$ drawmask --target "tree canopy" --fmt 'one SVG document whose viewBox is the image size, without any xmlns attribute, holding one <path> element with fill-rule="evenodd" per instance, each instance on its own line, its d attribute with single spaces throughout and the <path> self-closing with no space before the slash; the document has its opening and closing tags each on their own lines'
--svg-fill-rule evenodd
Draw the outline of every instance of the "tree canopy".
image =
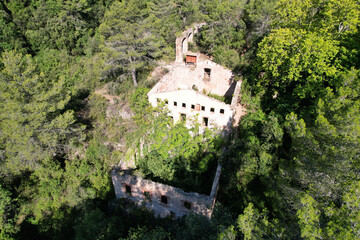
<svg viewBox="0 0 360 240">
<path fill-rule="evenodd" d="M 354 0 L 214 0 L 148 0 L 144 1 L 94 0 L 0 0 L 0 239 L 359 239 L 360 225 L 359 192 L 360 93 L 359 72 L 360 64 L 359 33 L 360 11 L 359 2 Z M 240 102 L 248 110 L 227 140 L 223 140 L 215 131 L 200 132 L 197 124 L 188 129 L 183 122 L 174 123 L 168 115 L 165 102 L 155 109 L 149 105 L 146 94 L 159 79 L 150 74 L 156 65 L 167 65 L 175 59 L 175 37 L 193 24 L 206 22 L 188 49 L 209 55 L 215 62 L 226 66 L 243 79 Z M 190 191 L 208 194 L 217 162 L 221 160 L 222 170 L 215 208 L 211 221 L 193 214 L 177 219 L 158 219 L 145 209 L 123 200 L 115 200 L 110 174 L 113 166 L 130 155 L 136 155 L 137 174 Z"/>
</svg>

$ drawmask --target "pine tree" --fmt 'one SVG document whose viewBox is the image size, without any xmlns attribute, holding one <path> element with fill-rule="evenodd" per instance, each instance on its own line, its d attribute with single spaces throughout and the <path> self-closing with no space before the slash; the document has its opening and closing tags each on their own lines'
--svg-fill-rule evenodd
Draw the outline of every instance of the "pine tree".
<svg viewBox="0 0 360 240">
<path fill-rule="evenodd" d="M 151 31 L 151 24 L 146 20 L 149 14 L 149 9 L 146 3 L 136 0 L 131 1 L 115 2 L 105 14 L 104 21 L 100 26 L 99 29 L 104 38 L 103 55 L 105 62 L 104 72 L 107 77 L 114 77 L 117 79 L 126 77 L 130 75 L 135 86 L 138 84 L 137 75 L 138 71 L 144 69 L 147 65 L 152 64 L 155 59 L 161 56 L 161 44 L 159 40 Z"/>
</svg>

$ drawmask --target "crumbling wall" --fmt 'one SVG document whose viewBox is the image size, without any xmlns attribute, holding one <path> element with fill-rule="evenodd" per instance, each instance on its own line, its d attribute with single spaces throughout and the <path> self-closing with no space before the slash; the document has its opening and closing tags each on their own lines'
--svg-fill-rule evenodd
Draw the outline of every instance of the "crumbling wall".
<svg viewBox="0 0 360 240">
<path fill-rule="evenodd" d="M 180 36 L 176 38 L 176 58 L 175 62 L 179 63 L 183 62 L 183 56 L 187 51 L 188 53 L 188 43 L 193 41 L 193 38 L 194 34 L 198 32 L 199 28 L 200 28 L 207 23 L 198 23 L 196 24 L 184 31 Z"/>
<path fill-rule="evenodd" d="M 227 96 L 231 97 L 234 92 L 235 87 L 235 83 L 233 79 L 233 73 L 228 69 L 209 60 L 199 60 L 197 66 L 176 65 L 169 69 L 169 73 L 163 76 L 160 80 L 152 89 L 148 94 L 150 96 L 156 93 L 173 91 L 181 89 L 195 89 L 200 92 L 204 92 L 214 94 L 221 96 Z M 211 71 L 209 75 L 207 71 Z"/>
<path fill-rule="evenodd" d="M 114 169 L 111 174 L 116 196 L 116 198 L 126 198 L 140 205 L 144 205 L 149 209 L 154 211 L 155 216 L 164 217 L 171 215 L 175 217 L 180 217 L 191 212 L 202 215 L 210 218 L 213 210 L 213 206 L 214 198 L 209 196 L 193 192 L 185 192 L 181 189 L 144 179 L 137 176 L 128 175 L 123 172 Z M 167 203 L 162 202 L 162 196 L 167 197 Z"/>
<path fill-rule="evenodd" d="M 221 129 L 230 127 L 231 125 L 234 112 L 229 105 L 225 103 L 202 94 L 193 90 L 176 90 L 178 91 L 165 92 L 161 93 L 153 94 L 149 96 L 149 101 L 153 106 L 157 106 L 159 100 L 165 101 L 167 106 L 170 111 L 170 114 L 173 118 L 174 122 L 181 121 L 181 114 L 185 114 L 187 120 L 190 119 L 196 120 L 197 122 L 202 124 L 203 127 L 207 127 L 211 128 L 216 127 Z M 191 127 L 191 121 L 186 121 L 187 126 Z M 206 125 L 204 118 L 208 121 Z"/>
<path fill-rule="evenodd" d="M 222 96 L 227 95 L 231 96 L 233 92 L 230 93 L 229 90 L 233 81 L 233 73 L 228 69 L 209 60 L 198 60 L 198 64 L 194 67 L 190 66 L 176 66 L 171 73 L 171 78 L 173 82 L 174 90 L 179 88 L 183 89 L 186 85 L 188 89 L 192 89 L 194 86 L 200 92 L 205 92 L 215 94 Z M 205 71 L 210 69 L 210 75 Z"/>
</svg>

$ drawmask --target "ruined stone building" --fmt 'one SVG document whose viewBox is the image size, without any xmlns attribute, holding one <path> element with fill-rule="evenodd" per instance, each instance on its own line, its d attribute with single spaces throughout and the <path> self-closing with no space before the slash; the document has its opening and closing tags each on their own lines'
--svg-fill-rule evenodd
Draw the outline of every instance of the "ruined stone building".
<svg viewBox="0 0 360 240">
<path fill-rule="evenodd" d="M 176 40 L 176 59 L 173 64 L 166 66 L 168 73 L 164 75 L 148 94 L 149 101 L 153 106 L 157 106 L 158 102 L 163 101 L 166 103 L 171 115 L 175 122 L 180 120 L 195 119 L 205 127 L 217 127 L 220 129 L 228 129 L 231 127 L 234 114 L 235 113 L 234 106 L 215 99 L 209 96 L 215 95 L 230 98 L 234 97 L 236 101 L 238 96 L 232 96 L 236 92 L 236 88 L 240 89 L 241 82 L 235 82 L 232 71 L 212 61 L 205 55 L 188 51 L 188 43 L 193 41 L 193 35 L 205 24 L 197 24 L 182 33 Z"/>
<path fill-rule="evenodd" d="M 187 119 L 194 119 L 202 124 L 203 128 L 211 128 L 215 127 L 227 130 L 231 128 L 235 111 L 235 107 L 240 89 L 241 82 L 235 82 L 233 74 L 230 70 L 212 61 L 205 55 L 198 53 L 193 53 L 188 51 L 188 43 L 193 41 L 193 35 L 205 24 L 197 24 L 185 31 L 176 40 L 176 59 L 174 63 L 163 67 L 167 69 L 167 73 L 163 75 L 159 81 L 151 90 L 148 94 L 149 101 L 153 106 L 157 106 L 162 100 L 169 110 L 169 113 L 175 122 L 182 120 L 189 124 Z M 185 192 L 178 188 L 144 179 L 140 177 L 131 175 L 125 173 L 124 168 L 128 168 L 135 167 L 136 164 L 123 161 L 119 165 L 120 169 L 116 169 L 112 171 L 112 179 L 117 198 L 126 198 L 131 200 L 152 210 L 156 216 L 164 217 L 170 215 L 176 217 L 180 217 L 187 213 L 192 212 L 203 215 L 210 218 L 214 208 L 221 170 L 221 164 L 218 165 L 214 179 L 210 196 L 192 192 Z M 227 104 L 221 101 L 211 97 L 215 95 L 229 98 L 233 97 L 232 104 Z"/>
<path fill-rule="evenodd" d="M 210 219 L 213 211 L 217 193 L 221 170 L 221 166 L 219 163 L 214 179 L 211 192 L 209 196 L 193 192 L 186 192 L 181 189 L 171 186 L 144 179 L 140 177 L 126 174 L 125 172 L 118 169 L 112 170 L 112 179 L 114 186 L 116 198 L 126 198 L 141 206 L 142 205 L 153 211 L 155 216 L 161 217 L 172 216 L 177 218 L 182 216 L 191 212 L 202 215 Z"/>
</svg>

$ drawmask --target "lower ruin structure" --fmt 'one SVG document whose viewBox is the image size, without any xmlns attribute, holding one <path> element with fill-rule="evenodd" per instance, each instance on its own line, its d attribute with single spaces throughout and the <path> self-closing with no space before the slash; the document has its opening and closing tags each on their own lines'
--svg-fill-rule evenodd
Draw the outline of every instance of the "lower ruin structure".
<svg viewBox="0 0 360 240">
<path fill-rule="evenodd" d="M 215 176 L 211 192 L 209 196 L 193 192 L 186 192 L 181 189 L 167 185 L 147 180 L 137 176 L 129 175 L 119 169 L 114 169 L 111 174 L 116 196 L 116 198 L 125 198 L 134 202 L 140 206 L 144 206 L 153 211 L 155 216 L 162 217 L 172 216 L 176 218 L 182 217 L 182 216 L 191 212 L 202 215 L 210 219 L 212 214 L 216 198 L 221 170 L 221 166 L 219 163 Z"/>
</svg>

